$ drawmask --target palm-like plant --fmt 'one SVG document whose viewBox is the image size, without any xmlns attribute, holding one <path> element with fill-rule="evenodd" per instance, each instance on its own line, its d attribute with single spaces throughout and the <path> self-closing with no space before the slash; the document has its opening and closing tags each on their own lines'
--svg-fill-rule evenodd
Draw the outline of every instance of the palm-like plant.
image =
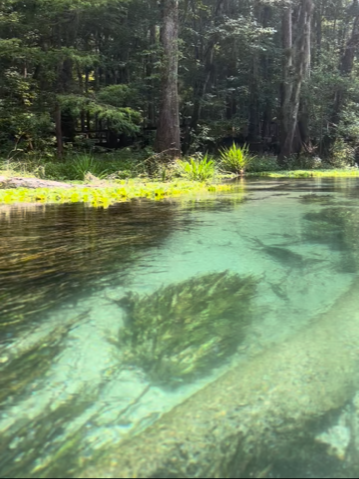
<svg viewBox="0 0 359 479">
<path fill-rule="evenodd" d="M 193 181 L 205 181 L 210 179 L 214 177 L 216 171 L 215 166 L 215 162 L 209 155 L 205 155 L 202 159 L 189 158 L 188 160 L 177 160 L 177 168 L 180 175 L 181 176 Z"/>
<path fill-rule="evenodd" d="M 71 172 L 74 179 L 79 180 L 84 180 L 85 176 L 89 173 L 100 179 L 104 178 L 108 175 L 108 171 L 101 162 L 90 156 L 86 155 L 79 155 L 71 165 Z"/>
<path fill-rule="evenodd" d="M 253 160 L 254 156 L 249 153 L 249 146 L 245 144 L 242 148 L 233 143 L 231 148 L 222 149 L 220 152 L 221 162 L 221 166 L 224 171 L 237 174 L 243 176 L 245 173 L 245 171 Z"/>
</svg>

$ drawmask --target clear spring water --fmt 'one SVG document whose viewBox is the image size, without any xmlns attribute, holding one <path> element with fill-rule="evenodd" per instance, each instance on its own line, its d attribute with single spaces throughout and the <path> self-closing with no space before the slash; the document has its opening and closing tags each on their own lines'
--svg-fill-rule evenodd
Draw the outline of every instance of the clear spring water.
<svg viewBox="0 0 359 479">
<path fill-rule="evenodd" d="M 169 201 L 161 203 L 134 202 L 100 210 L 74 205 L 0 208 L 0 477 L 76 477 L 92 462 L 100 461 L 105 451 L 128 438 L 146 434 L 147 428 L 159 421 L 164 415 L 228 371 L 250 361 L 263 352 L 284 343 L 310 326 L 313 319 L 329 310 L 350 287 L 358 274 L 357 267 L 355 233 L 359 231 L 359 180 L 313 180 L 264 181 L 254 180 L 242 185 L 243 192 L 189 200 Z M 117 302 L 130 292 L 148 296 L 166 286 L 177 284 L 212 273 L 226 271 L 256 278 L 258 286 L 253 302 L 252 319 L 235 353 L 187 381 L 178 381 L 175 387 L 154 383 L 140 366 L 124 363 L 118 340 L 121 328 L 126 328 L 126 313 Z M 295 454 L 289 461 L 279 455 L 274 461 L 259 458 L 243 472 L 244 477 L 339 477 L 346 465 L 344 459 L 327 453 L 327 444 L 309 453 Z M 358 207 L 357 231 L 354 222 L 346 219 L 346 213 L 355 213 Z"/>
</svg>

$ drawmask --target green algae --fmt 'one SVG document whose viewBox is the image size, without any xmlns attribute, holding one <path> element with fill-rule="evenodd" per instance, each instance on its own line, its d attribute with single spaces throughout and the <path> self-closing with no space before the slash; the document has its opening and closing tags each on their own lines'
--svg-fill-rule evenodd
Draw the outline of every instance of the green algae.
<svg viewBox="0 0 359 479">
<path fill-rule="evenodd" d="M 124 361 L 138 366 L 145 370 L 151 380 L 163 384 L 175 384 L 190 380 L 218 365 L 235 352 L 245 335 L 245 329 L 252 317 L 252 300 L 256 291 L 257 280 L 250 276 L 245 277 L 226 271 L 227 272 L 209 274 L 162 288 L 153 294 L 141 297 L 137 294 L 128 293 L 119 303 L 127 312 L 127 325 L 121 330 L 119 343 L 124 353 Z"/>
</svg>

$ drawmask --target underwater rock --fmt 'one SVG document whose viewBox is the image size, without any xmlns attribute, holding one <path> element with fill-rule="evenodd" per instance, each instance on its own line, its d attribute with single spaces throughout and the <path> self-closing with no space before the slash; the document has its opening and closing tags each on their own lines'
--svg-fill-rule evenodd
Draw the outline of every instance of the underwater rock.
<svg viewBox="0 0 359 479">
<path fill-rule="evenodd" d="M 316 441 L 320 443 L 328 445 L 328 454 L 334 456 L 343 461 L 345 459 L 346 455 L 351 439 L 351 431 L 349 426 L 349 422 L 350 418 L 348 412 L 344 411 L 340 417 L 337 425 L 328 429 L 328 431 L 322 433 L 316 436 Z"/>
<path fill-rule="evenodd" d="M 124 351 L 124 361 L 136 365 L 144 369 L 152 381 L 175 384 L 193 378 L 201 372 L 207 371 L 235 352 L 245 335 L 245 329 L 252 317 L 251 303 L 256 291 L 257 280 L 252 277 L 241 277 L 230 272 L 223 272 L 206 275 L 162 288 L 152 295 L 140 297 L 139 295 L 130 293 L 118 303 L 127 311 L 127 324 L 120 334 L 120 344 Z"/>
</svg>

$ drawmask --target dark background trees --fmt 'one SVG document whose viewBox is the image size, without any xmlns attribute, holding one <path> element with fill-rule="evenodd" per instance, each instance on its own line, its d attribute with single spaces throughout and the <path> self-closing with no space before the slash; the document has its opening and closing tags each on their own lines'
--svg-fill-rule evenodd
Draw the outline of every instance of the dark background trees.
<svg viewBox="0 0 359 479">
<path fill-rule="evenodd" d="M 98 145 L 112 149 L 135 144 L 154 146 L 157 151 L 170 150 L 174 153 L 213 149 L 233 141 L 248 142 L 254 151 L 267 151 L 279 155 L 283 162 L 294 153 L 304 151 L 327 158 L 337 151 L 354 154 L 359 142 L 359 91 L 357 54 L 359 46 L 359 3 L 345 0 L 57 0 L 50 2 L 46 0 L 8 0 L 0 5 L 0 149 L 5 152 L 19 148 L 28 152 L 45 148 L 56 149 L 60 158 L 69 146 Z"/>
</svg>

